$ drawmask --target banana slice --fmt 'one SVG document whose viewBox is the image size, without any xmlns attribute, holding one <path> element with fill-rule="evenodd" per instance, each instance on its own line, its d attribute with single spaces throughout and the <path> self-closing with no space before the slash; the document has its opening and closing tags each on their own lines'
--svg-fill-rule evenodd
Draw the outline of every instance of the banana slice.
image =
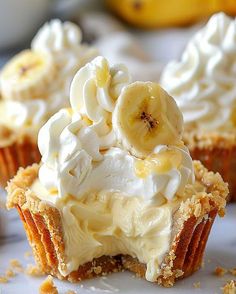
<svg viewBox="0 0 236 294">
<path fill-rule="evenodd" d="M 30 50 L 24 50 L 9 61 L 3 69 L 0 78 L 0 84 L 2 95 L 4 99 L 18 100 L 25 100 L 39 97 L 44 98 L 50 82 L 55 79 L 56 72 L 56 68 L 54 64 L 52 56 L 48 53 L 44 53 Z"/>
<path fill-rule="evenodd" d="M 183 117 L 173 98 L 170 96 L 157 84 L 149 82 L 135 82 L 124 88 L 117 101 L 113 115 L 112 121 L 114 130 L 118 140 L 121 144 L 135 156 L 140 158 L 144 158 L 151 154 L 154 149 L 157 145 L 174 145 L 179 143 L 181 139 L 183 130 Z"/>
</svg>

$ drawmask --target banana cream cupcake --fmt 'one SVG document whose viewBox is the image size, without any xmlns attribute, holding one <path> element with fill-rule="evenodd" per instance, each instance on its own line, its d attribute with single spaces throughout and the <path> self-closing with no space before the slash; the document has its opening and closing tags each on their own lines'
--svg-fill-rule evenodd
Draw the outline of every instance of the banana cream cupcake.
<svg viewBox="0 0 236 294">
<path fill-rule="evenodd" d="M 38 144 L 42 157 L 41 165 L 35 164 L 25 169 L 20 169 L 8 186 L 7 206 L 18 210 L 25 229 L 36 260 L 45 273 L 74 282 L 120 270 L 127 269 L 149 281 L 168 287 L 173 286 L 175 280 L 190 275 L 200 267 L 208 236 L 216 214 L 223 215 L 228 190 L 220 175 L 207 171 L 200 162 L 193 162 L 187 149 L 182 142 L 183 122 L 182 115 L 175 102 L 158 84 L 147 82 L 131 83 L 127 68 L 122 65 L 110 66 L 104 57 L 98 57 L 77 72 L 73 80 L 70 93 L 71 108 L 62 109 L 49 119 L 39 132 Z"/>
<path fill-rule="evenodd" d="M 69 89 L 71 81 L 76 72 L 80 68 L 97 55 L 96 50 L 85 45 L 81 44 L 81 33 L 79 28 L 75 24 L 68 22 L 63 23 L 59 20 L 53 20 L 49 23 L 46 23 L 39 31 L 31 43 L 31 48 L 23 51 L 18 54 L 9 61 L 2 70 L 0 74 L 0 179 L 0 186 L 5 187 L 7 181 L 14 175 L 20 166 L 24 167 L 35 162 L 39 162 L 40 156 L 37 145 L 37 137 L 40 127 L 46 122 L 49 117 L 63 107 L 69 104 Z"/>
<path fill-rule="evenodd" d="M 204 28 L 199 31 L 189 42 L 180 60 L 170 62 L 164 70 L 161 79 L 161 84 L 175 99 L 183 114 L 185 126 L 184 140 L 188 147 L 193 158 L 201 160 L 208 169 L 220 173 L 225 181 L 229 182 L 230 197 L 236 202 L 236 21 L 221 13 L 213 16 Z"/>
</svg>

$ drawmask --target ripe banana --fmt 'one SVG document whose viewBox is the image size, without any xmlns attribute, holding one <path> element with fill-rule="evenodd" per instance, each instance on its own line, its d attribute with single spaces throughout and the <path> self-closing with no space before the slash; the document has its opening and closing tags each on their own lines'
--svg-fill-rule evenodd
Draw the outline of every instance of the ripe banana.
<svg viewBox="0 0 236 294">
<path fill-rule="evenodd" d="M 109 8 L 126 21 L 133 25 L 146 28 L 151 28 L 178 25 L 185 25 L 209 16 L 214 13 L 221 11 L 231 14 L 236 14 L 236 9 L 235 0 L 168 0 L 119 0 L 121 1 L 113 0 L 105 0 Z"/>
<path fill-rule="evenodd" d="M 49 53 L 45 53 L 28 50 L 24 50 L 11 59 L 5 66 L 2 71 L 0 78 L 0 86 L 2 93 L 3 99 L 25 100 L 35 98 L 44 98 L 49 84 L 55 77 L 56 73 L 56 68 L 52 57 Z"/>
<path fill-rule="evenodd" d="M 124 88 L 117 101 L 112 119 L 113 127 L 120 145 L 121 144 L 135 156 L 140 158 L 144 158 L 151 154 L 157 145 L 175 145 L 180 143 L 183 130 L 183 119 L 182 114 L 178 108 L 173 98 L 168 95 L 158 84 L 150 82 L 135 82 Z"/>
</svg>

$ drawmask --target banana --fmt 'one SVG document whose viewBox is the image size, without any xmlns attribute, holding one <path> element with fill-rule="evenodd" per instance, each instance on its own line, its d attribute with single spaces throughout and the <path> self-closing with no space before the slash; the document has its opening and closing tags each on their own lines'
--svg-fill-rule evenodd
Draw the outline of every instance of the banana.
<svg viewBox="0 0 236 294">
<path fill-rule="evenodd" d="M 25 100 L 35 98 L 44 98 L 49 84 L 51 81 L 55 79 L 56 72 L 56 68 L 52 57 L 49 53 L 45 53 L 29 50 L 24 50 L 9 61 L 5 66 L 2 71 L 0 78 L 0 86 L 2 93 L 3 99 L 16 100 Z"/>
<path fill-rule="evenodd" d="M 144 158 L 151 154 L 157 145 L 175 145 L 180 144 L 183 130 L 183 117 L 174 99 L 165 92 L 158 84 L 150 82 L 135 82 L 125 87 L 118 99 L 116 104 L 112 119 L 113 127 L 117 137 L 118 142 L 133 155 L 140 158 Z"/>
<path fill-rule="evenodd" d="M 217 0 L 174 0 L 170 1 L 162 0 L 119 0 L 121 1 L 113 0 L 106 0 L 108 7 L 120 17 L 130 24 L 140 27 L 145 28 L 152 28 L 168 26 L 179 25 L 183 25 L 191 23 L 203 17 L 210 15 L 212 11 L 210 9 L 211 2 L 215 1 Z"/>
<path fill-rule="evenodd" d="M 151 28 L 171 26 L 182 25 L 186 25 L 205 18 L 213 14 L 221 11 L 230 14 L 235 15 L 236 11 L 236 7 L 235 0 L 170 0 L 172 1 L 164 0 L 106 0 L 107 6 L 117 15 L 127 22 L 138 27 L 145 28 Z"/>
</svg>

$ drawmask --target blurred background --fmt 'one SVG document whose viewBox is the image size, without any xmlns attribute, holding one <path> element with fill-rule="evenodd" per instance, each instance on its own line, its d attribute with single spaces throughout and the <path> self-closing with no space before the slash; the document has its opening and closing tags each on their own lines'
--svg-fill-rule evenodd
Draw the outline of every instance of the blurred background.
<svg viewBox="0 0 236 294">
<path fill-rule="evenodd" d="M 73 21 L 81 27 L 83 34 L 83 41 L 97 46 L 101 54 L 108 58 L 111 62 L 125 62 L 130 69 L 135 79 L 146 80 L 158 80 L 160 72 L 164 64 L 171 59 L 178 58 L 186 43 L 196 30 L 203 25 L 210 15 L 219 11 L 223 11 L 231 15 L 236 15 L 236 0 L 103 0 L 6 0 L 0 0 L 0 67 L 15 53 L 30 46 L 30 42 L 36 32 L 45 21 L 54 18 Z"/>
</svg>

